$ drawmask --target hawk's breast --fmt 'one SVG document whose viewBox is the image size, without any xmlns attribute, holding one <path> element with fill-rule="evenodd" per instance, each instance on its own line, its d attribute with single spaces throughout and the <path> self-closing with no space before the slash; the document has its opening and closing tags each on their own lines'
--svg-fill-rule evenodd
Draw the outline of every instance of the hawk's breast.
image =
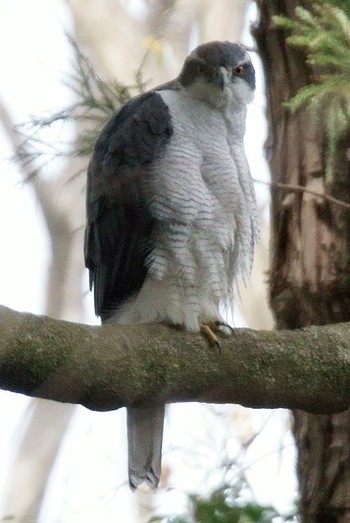
<svg viewBox="0 0 350 523">
<path fill-rule="evenodd" d="M 136 321 L 164 320 L 183 325 L 191 330 L 198 330 L 200 322 L 221 318 L 219 308 L 222 303 L 230 304 L 233 296 L 233 289 L 239 275 L 249 276 L 256 230 L 256 212 L 253 188 L 243 144 L 243 132 L 239 133 L 235 129 L 235 117 L 238 123 L 245 115 L 224 109 L 220 110 L 193 98 L 185 92 L 167 90 L 158 92 L 169 109 L 172 121 L 173 133 L 161 155 L 153 161 L 148 170 L 149 209 L 153 219 L 152 240 L 153 248 L 146 260 L 148 275 L 141 291 L 130 309 L 134 315 L 139 311 Z M 130 315 L 126 314 L 126 321 L 130 321 Z M 240 108 L 245 111 L 245 105 Z"/>
<path fill-rule="evenodd" d="M 174 132 L 166 147 L 166 153 L 152 168 L 151 179 L 154 183 L 152 192 L 153 198 L 151 205 L 152 214 L 161 223 L 172 225 L 167 231 L 168 240 L 167 247 L 176 238 L 178 247 L 183 244 L 182 250 L 170 249 L 181 265 L 181 255 L 183 255 L 184 274 L 191 280 L 190 272 L 197 272 L 205 258 L 207 263 L 210 252 L 214 258 L 211 263 L 216 266 L 218 253 L 225 257 L 225 268 L 226 280 L 232 281 L 239 273 L 245 274 L 250 272 L 253 240 L 256 229 L 256 215 L 254 191 L 243 144 L 243 134 L 235 131 L 235 118 L 240 125 L 242 117 L 238 110 L 230 112 L 228 117 L 226 109 L 221 111 L 205 103 L 194 103 L 192 96 L 175 91 L 165 91 L 160 93 L 165 103 L 169 106 Z M 200 243 L 187 252 L 185 246 L 189 247 L 196 239 Z M 189 256 L 193 258 L 194 265 L 190 263 Z M 240 108 L 245 111 L 245 105 Z"/>
</svg>

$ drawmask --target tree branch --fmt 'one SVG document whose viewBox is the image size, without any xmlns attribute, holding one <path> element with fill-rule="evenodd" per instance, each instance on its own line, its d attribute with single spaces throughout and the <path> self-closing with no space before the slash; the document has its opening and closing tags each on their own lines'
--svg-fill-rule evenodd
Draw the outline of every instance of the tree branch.
<svg viewBox="0 0 350 523">
<path fill-rule="evenodd" d="M 254 179 L 254 182 L 285 190 L 288 191 L 300 192 L 312 195 L 319 199 L 324 200 L 337 205 L 345 209 L 350 210 L 350 204 L 342 200 L 337 199 L 329 194 L 311 190 L 304 186 L 298 185 L 288 184 L 270 181 L 266 181 L 257 179 Z"/>
<path fill-rule="evenodd" d="M 88 326 L 15 311 L 0 306 L 0 387 L 6 390 L 62 402 L 79 403 L 93 410 L 112 410 L 128 405 L 195 401 L 221 403 L 239 403 L 245 406 L 261 408 L 296 408 L 315 413 L 331 413 L 345 410 L 350 404 L 350 324 L 340 324 L 289 331 L 255 331 L 247 329 L 237 329 L 234 335 L 221 335 L 221 350 L 211 347 L 202 335 L 189 333 L 177 328 L 159 324 Z"/>
</svg>

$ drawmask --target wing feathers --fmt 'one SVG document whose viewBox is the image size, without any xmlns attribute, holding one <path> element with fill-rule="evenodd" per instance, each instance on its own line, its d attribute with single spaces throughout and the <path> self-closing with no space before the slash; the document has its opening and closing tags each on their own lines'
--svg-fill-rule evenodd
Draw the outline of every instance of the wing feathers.
<svg viewBox="0 0 350 523">
<path fill-rule="evenodd" d="M 85 239 L 85 261 L 90 273 L 90 281 L 94 288 L 96 313 L 100 315 L 112 311 L 141 288 L 147 272 L 145 261 L 152 249 L 152 221 L 147 194 L 147 177 L 154 160 L 164 153 L 165 147 L 173 131 L 168 107 L 156 92 L 149 92 L 130 101 L 107 123 L 98 140 L 88 170 L 87 205 L 88 222 Z"/>
</svg>

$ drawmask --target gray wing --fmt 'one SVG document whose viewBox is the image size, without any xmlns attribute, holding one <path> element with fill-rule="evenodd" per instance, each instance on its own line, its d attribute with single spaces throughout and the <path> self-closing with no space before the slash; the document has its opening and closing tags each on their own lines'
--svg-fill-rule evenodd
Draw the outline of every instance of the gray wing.
<svg viewBox="0 0 350 523">
<path fill-rule="evenodd" d="M 159 94 L 151 91 L 131 100 L 106 124 L 97 141 L 88 169 L 87 202 L 87 225 L 85 233 L 85 262 L 90 274 L 90 286 L 94 288 L 96 314 L 107 320 L 123 302 L 140 290 L 147 273 L 145 261 L 152 248 L 152 229 L 153 221 L 148 206 L 151 196 L 147 192 L 147 177 L 152 167 L 152 162 L 165 152 L 166 144 L 173 132 L 169 110 Z"/>
</svg>

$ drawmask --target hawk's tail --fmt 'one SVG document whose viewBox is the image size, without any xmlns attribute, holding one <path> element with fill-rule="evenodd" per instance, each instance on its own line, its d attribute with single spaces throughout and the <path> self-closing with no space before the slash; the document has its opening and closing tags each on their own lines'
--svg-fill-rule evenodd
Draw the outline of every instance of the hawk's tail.
<svg viewBox="0 0 350 523">
<path fill-rule="evenodd" d="M 152 488 L 157 488 L 161 470 L 161 456 L 163 433 L 163 426 L 165 410 L 165 406 L 153 406 L 151 407 L 127 407 L 128 454 L 129 464 L 129 481 L 130 485 L 134 490 L 140 483 L 144 482 Z"/>
</svg>

